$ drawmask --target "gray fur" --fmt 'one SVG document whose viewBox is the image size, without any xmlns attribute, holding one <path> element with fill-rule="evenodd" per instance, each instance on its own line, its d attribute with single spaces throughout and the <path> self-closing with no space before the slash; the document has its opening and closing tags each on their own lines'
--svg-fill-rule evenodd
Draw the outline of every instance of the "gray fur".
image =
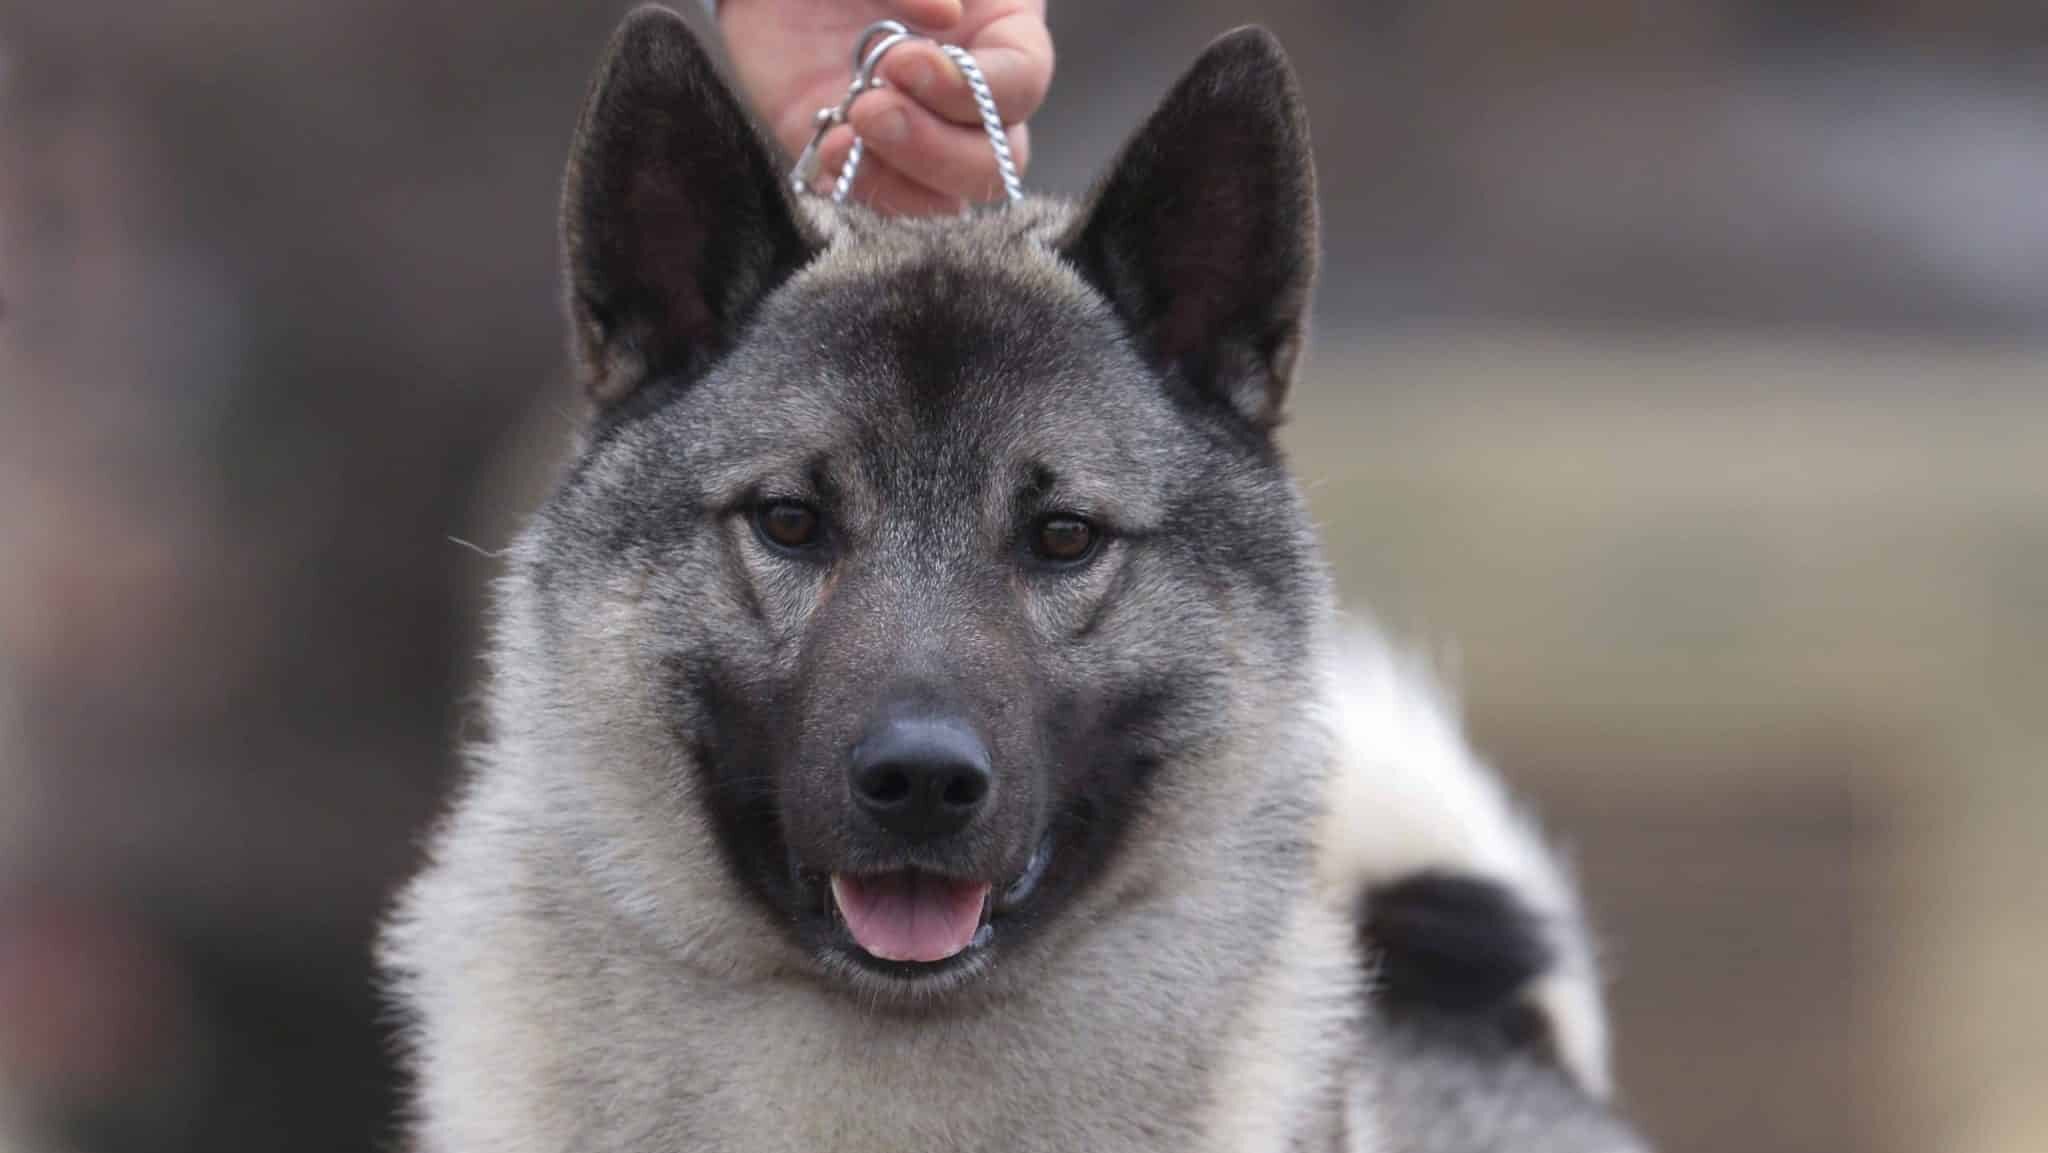
<svg viewBox="0 0 2048 1153">
<path fill-rule="evenodd" d="M 1454 1150 L 1464 1153 L 1637 1153 L 1644 1148 L 1628 1127 L 1606 1110 L 1590 1106 L 1586 1094 L 1564 1069 L 1540 1054 L 1458 1036 L 1456 1032 L 1395 1024 L 1377 1031 L 1375 1071 L 1379 1120 L 1391 1149 L 1431 1153 Z"/>
<path fill-rule="evenodd" d="M 492 638 L 488 741 L 382 940 L 417 1082 L 413 1136 L 420 1150 L 735 1151 L 1493 1149 L 1437 1138 L 1406 1084 L 1374 1071 L 1416 1050 L 1373 1024 L 1351 908 L 1318 885 L 1318 847 L 1334 764 L 1328 587 L 1302 503 L 1269 438 L 1295 362 L 1313 267 L 1313 202 L 1305 120 L 1276 44 L 1243 32 L 1212 47 L 1087 206 L 1038 201 L 949 221 L 895 221 L 786 200 L 760 145 L 679 19 L 646 9 L 629 18 L 586 111 L 564 206 L 573 332 L 594 408 L 573 469 L 511 549 Z M 1057 846 L 1042 893 L 982 951 L 929 980 L 903 981 L 850 961 L 803 903 L 805 870 L 895 867 L 909 859 L 848 812 L 841 760 L 865 718 L 906 692 L 942 701 L 986 736 L 999 767 L 991 812 L 932 859 L 997 881 L 1018 876 L 1042 838 Z M 1112 530 L 1088 564 L 1054 572 L 1021 559 L 1017 542 L 1039 507 L 1079 511 Z M 749 509 L 788 496 L 830 511 L 828 559 L 783 557 L 752 531 Z M 1528 1116 L 1604 1111 L 1552 1062 L 1560 1089 Z"/>
</svg>

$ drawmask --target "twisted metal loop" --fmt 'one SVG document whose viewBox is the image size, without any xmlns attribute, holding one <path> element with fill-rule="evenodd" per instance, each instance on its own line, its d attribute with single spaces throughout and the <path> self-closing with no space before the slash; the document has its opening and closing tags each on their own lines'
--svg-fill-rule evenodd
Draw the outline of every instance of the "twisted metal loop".
<svg viewBox="0 0 2048 1153">
<path fill-rule="evenodd" d="M 995 158 L 1007 200 L 1015 203 L 1023 198 L 1021 183 L 1006 131 L 991 90 L 978 64 L 970 53 L 956 45 L 940 44 L 940 51 L 955 63 L 967 81 Z"/>
<path fill-rule="evenodd" d="M 814 119 L 814 132 L 793 167 L 790 178 L 793 191 L 809 192 L 817 174 L 823 140 L 833 127 L 845 123 L 855 100 L 864 92 L 884 86 L 877 72 L 888 52 L 910 40 L 930 40 L 911 32 L 898 21 L 884 20 L 869 26 L 858 39 L 853 56 L 854 75 L 846 94 L 837 106 L 819 109 Z M 1024 197 L 1011 146 L 986 78 L 971 54 L 957 45 L 939 44 L 938 48 L 960 70 L 969 87 L 995 159 L 1007 201 L 1016 202 Z M 856 135 L 829 195 L 834 204 L 844 203 L 850 192 L 864 154 L 864 142 Z"/>
</svg>

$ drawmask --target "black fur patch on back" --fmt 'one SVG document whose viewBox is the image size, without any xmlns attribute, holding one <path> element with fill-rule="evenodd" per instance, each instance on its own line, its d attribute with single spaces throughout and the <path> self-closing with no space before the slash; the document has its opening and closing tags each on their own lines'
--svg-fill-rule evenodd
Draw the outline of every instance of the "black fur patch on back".
<svg viewBox="0 0 2048 1153">
<path fill-rule="evenodd" d="M 1425 871 L 1367 891 L 1363 900 L 1359 930 L 1374 980 L 1374 995 L 1382 1011 L 1392 1016 L 1410 1012 L 1473 1018 L 1502 1018 L 1511 1013 L 1517 995 L 1555 961 L 1539 919 L 1507 888 L 1486 879 Z"/>
</svg>

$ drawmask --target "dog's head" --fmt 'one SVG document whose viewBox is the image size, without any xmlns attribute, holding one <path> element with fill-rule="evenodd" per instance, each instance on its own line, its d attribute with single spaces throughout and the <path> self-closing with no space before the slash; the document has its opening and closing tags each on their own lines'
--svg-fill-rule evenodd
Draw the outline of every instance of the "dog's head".
<svg viewBox="0 0 2048 1153">
<path fill-rule="evenodd" d="M 1222 837 L 1257 812 L 1300 814 L 1311 801 L 1272 747 L 1301 717 L 1325 597 L 1310 530 L 1271 439 L 1301 344 L 1314 261 L 1313 179 L 1302 108 L 1280 48 L 1258 30 L 1220 39 L 1173 90 L 1083 207 L 1033 201 L 945 221 L 890 221 L 789 196 L 777 161 L 680 19 L 643 9 L 620 32 L 585 110 L 567 181 L 564 225 L 573 335 L 592 410 L 576 465 L 520 547 L 499 722 L 561 750 L 578 775 L 563 806 L 597 813 L 585 858 L 637 917 L 697 956 L 754 966 L 769 950 L 882 1000 L 933 996 L 1023 960 L 1106 902 L 1173 880 L 1176 842 Z"/>
</svg>

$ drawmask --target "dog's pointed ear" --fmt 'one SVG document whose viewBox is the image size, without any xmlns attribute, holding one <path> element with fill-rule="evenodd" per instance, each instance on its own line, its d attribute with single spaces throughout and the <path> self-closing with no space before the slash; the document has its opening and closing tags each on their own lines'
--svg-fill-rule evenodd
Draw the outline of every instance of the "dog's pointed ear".
<svg viewBox="0 0 2048 1153">
<path fill-rule="evenodd" d="M 1062 245 L 1065 256 L 1111 302 L 1159 368 L 1206 396 L 1219 400 L 1261 430 L 1277 424 L 1305 334 L 1316 260 L 1316 215 L 1313 165 L 1304 106 L 1285 54 L 1269 32 L 1248 27 L 1226 35 L 1210 46 L 1129 143 Z"/>
<path fill-rule="evenodd" d="M 651 5 L 632 12 L 617 33 L 584 107 L 565 182 L 562 226 L 573 337 L 587 391 L 600 406 L 618 399 L 647 379 L 664 376 L 695 377 L 724 352 L 759 300 L 807 260 L 816 247 L 794 211 L 777 161 L 681 16 Z"/>
</svg>

